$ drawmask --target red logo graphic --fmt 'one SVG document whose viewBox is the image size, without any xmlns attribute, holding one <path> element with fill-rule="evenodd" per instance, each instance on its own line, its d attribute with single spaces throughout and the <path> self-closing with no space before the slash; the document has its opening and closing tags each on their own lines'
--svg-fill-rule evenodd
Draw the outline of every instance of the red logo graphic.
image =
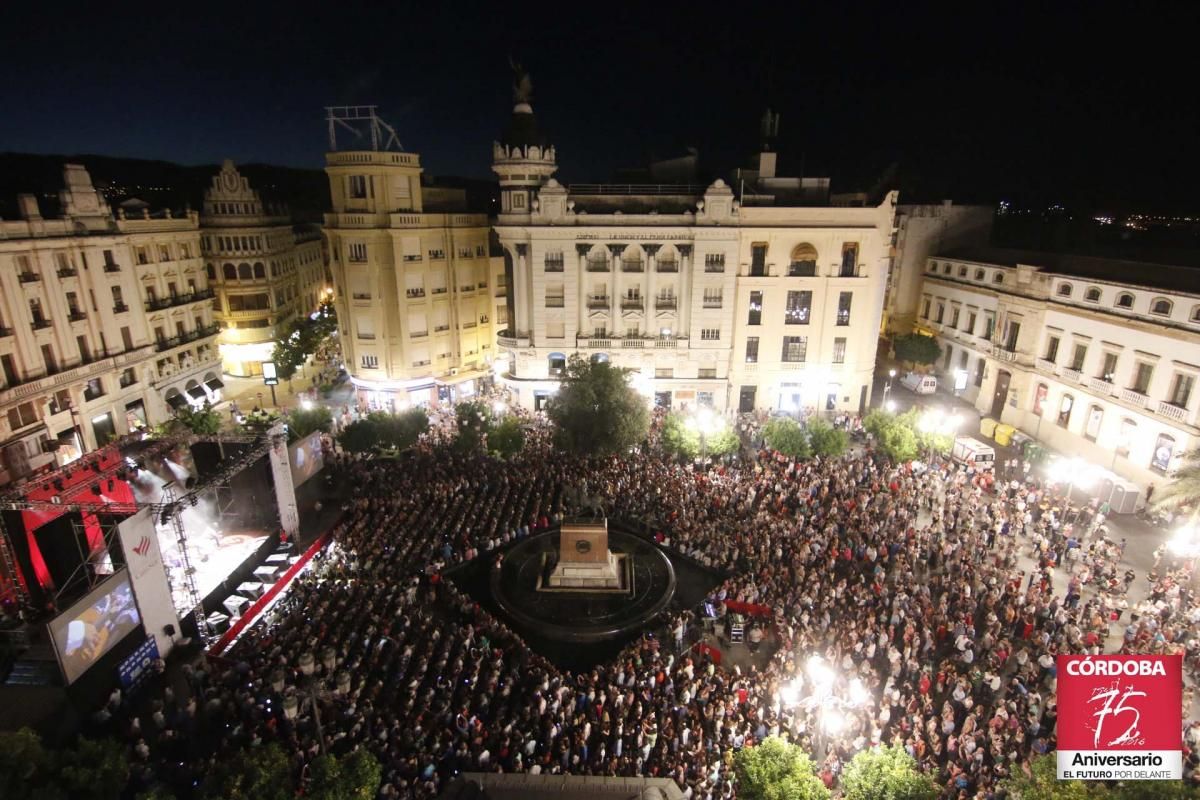
<svg viewBox="0 0 1200 800">
<path fill-rule="evenodd" d="M 133 551 L 140 556 L 145 556 L 149 550 L 151 543 L 149 537 L 144 535 L 139 542 L 133 549 Z"/>
<path fill-rule="evenodd" d="M 1127 656 L 1123 655 L 1077 656 L 1060 655 L 1057 659 L 1057 694 L 1059 715 L 1057 729 L 1059 751 L 1152 751 L 1180 750 L 1182 735 L 1182 687 L 1181 656 Z"/>
</svg>

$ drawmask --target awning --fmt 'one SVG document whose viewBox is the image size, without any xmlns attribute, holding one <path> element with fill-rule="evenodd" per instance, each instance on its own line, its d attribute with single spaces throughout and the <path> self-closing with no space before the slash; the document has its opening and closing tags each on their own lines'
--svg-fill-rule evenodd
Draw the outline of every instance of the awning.
<svg viewBox="0 0 1200 800">
<path fill-rule="evenodd" d="M 166 398 L 167 404 L 172 408 L 177 410 L 187 404 L 187 401 L 183 394 L 177 394 Z"/>
<path fill-rule="evenodd" d="M 188 395 L 194 400 L 202 400 L 206 398 L 207 394 L 202 386 L 195 386 L 186 390 Z"/>
<path fill-rule="evenodd" d="M 212 378 L 214 379 L 207 380 L 204 385 L 209 389 L 213 391 L 225 388 L 223 382 L 218 378 Z"/>
</svg>

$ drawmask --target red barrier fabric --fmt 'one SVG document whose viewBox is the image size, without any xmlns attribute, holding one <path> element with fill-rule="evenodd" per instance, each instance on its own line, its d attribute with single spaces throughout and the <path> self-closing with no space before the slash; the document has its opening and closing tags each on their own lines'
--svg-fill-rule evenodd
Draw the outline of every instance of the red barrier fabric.
<svg viewBox="0 0 1200 800">
<path fill-rule="evenodd" d="M 726 610 L 750 616 L 761 617 L 774 618 L 775 614 L 774 610 L 767 606 L 739 601 L 727 600 L 725 602 Z"/>
<path fill-rule="evenodd" d="M 294 578 L 325 545 L 331 536 L 328 530 L 318 538 L 269 590 L 251 605 L 245 612 L 208 651 L 208 656 L 220 656 L 248 625 L 252 624 L 266 606 L 281 592 L 287 587 Z"/>
</svg>

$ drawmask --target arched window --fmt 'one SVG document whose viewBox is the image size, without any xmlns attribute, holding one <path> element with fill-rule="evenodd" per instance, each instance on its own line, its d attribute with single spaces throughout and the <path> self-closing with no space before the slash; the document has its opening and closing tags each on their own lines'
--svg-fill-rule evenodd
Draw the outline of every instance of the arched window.
<svg viewBox="0 0 1200 800">
<path fill-rule="evenodd" d="M 812 277 L 816 275 L 816 266 L 818 255 L 815 247 L 808 243 L 803 243 L 796 246 L 791 253 L 788 273 L 789 277 Z"/>
<path fill-rule="evenodd" d="M 1156 298 L 1151 304 L 1151 313 L 1157 315 L 1166 316 L 1170 315 L 1172 308 L 1172 302 L 1164 298 Z"/>
<path fill-rule="evenodd" d="M 265 279 L 266 275 L 265 269 L 264 265 L 260 262 L 256 262 L 253 267 L 254 273 L 254 277 L 257 279 Z"/>
<path fill-rule="evenodd" d="M 974 280 L 981 281 L 985 280 L 985 271 L 982 269 L 977 269 L 974 276 Z"/>
<path fill-rule="evenodd" d="M 1097 287 L 1089 287 L 1085 294 L 1085 300 L 1089 302 L 1099 302 L 1102 294 L 1101 290 Z"/>
<path fill-rule="evenodd" d="M 935 261 L 931 261 L 928 266 L 928 271 L 931 273 L 936 273 L 938 268 L 938 263 Z"/>
<path fill-rule="evenodd" d="M 566 358 L 563 353 L 555 352 L 548 355 L 548 366 L 549 374 L 554 377 L 562 376 L 565 372 L 566 366 Z"/>
<path fill-rule="evenodd" d="M 997 271 L 993 277 L 993 282 L 997 284 L 1002 284 L 1004 281 L 1004 273 Z"/>
<path fill-rule="evenodd" d="M 1057 293 L 1059 296 L 1066 297 L 1070 297 L 1072 294 L 1073 288 L 1071 284 L 1067 283 L 1064 283 L 1059 285 Z"/>
<path fill-rule="evenodd" d="M 206 271 L 207 277 L 209 281 L 214 281 L 216 278 L 216 272 L 214 267 L 211 263 L 206 266 Z"/>
<path fill-rule="evenodd" d="M 1192 322 L 1200 323 L 1200 305 L 1196 305 L 1198 306 L 1193 307 L 1190 317 Z"/>
<path fill-rule="evenodd" d="M 590 357 L 591 363 L 608 363 L 610 359 L 609 355 L 606 353 L 595 353 Z"/>
<path fill-rule="evenodd" d="M 252 271 L 251 266 L 247 263 L 241 263 L 238 267 L 238 277 L 242 280 L 248 280 L 252 279 Z"/>
<path fill-rule="evenodd" d="M 1061 427 L 1065 428 L 1069 425 L 1074 403 L 1074 399 L 1072 395 L 1068 394 L 1064 394 L 1061 399 L 1060 403 L 1060 407 L 1057 418 L 1057 424 Z"/>
<path fill-rule="evenodd" d="M 943 265 L 943 274 L 948 276 L 951 272 L 951 264 L 947 263 Z"/>
<path fill-rule="evenodd" d="M 237 277 L 236 267 L 231 263 L 227 263 L 223 265 L 223 274 L 225 280 L 235 280 Z"/>
<path fill-rule="evenodd" d="M 961 265 L 958 272 L 958 277 L 966 279 L 968 272 L 967 267 Z"/>
<path fill-rule="evenodd" d="M 1132 308 L 1134 301 L 1134 296 L 1130 293 L 1124 292 L 1119 294 L 1115 304 L 1117 308 L 1128 309 Z"/>
</svg>

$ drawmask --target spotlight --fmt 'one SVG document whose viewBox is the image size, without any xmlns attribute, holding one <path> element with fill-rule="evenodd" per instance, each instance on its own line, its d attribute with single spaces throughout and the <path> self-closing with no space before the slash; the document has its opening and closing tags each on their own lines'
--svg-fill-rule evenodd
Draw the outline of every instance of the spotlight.
<svg viewBox="0 0 1200 800">
<path fill-rule="evenodd" d="M 99 483 L 93 483 L 90 487 L 91 492 L 98 497 L 101 493 L 101 487 Z"/>
<path fill-rule="evenodd" d="M 194 493 L 190 498 L 190 505 L 195 508 L 198 504 L 198 498 Z"/>
<path fill-rule="evenodd" d="M 103 471 L 98 461 L 93 461 L 91 464 L 91 469 L 98 474 Z"/>
<path fill-rule="evenodd" d="M 114 490 L 115 485 L 115 481 L 111 478 L 107 482 L 107 487 L 110 492 Z"/>
<path fill-rule="evenodd" d="M 64 490 L 64 483 L 62 479 L 57 478 L 53 481 L 53 485 L 56 490 L 60 492 Z"/>
</svg>

